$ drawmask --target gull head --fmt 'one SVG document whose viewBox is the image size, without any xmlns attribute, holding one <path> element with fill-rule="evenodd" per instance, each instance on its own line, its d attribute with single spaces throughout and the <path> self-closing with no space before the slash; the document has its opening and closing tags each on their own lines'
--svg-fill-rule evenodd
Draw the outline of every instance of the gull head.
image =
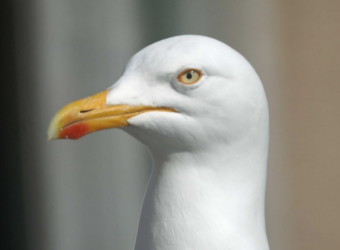
<svg viewBox="0 0 340 250">
<path fill-rule="evenodd" d="M 170 38 L 157 42 L 143 49 L 133 56 L 126 66 L 123 75 L 107 90 L 93 96 L 71 103 L 58 112 L 51 122 L 48 132 L 48 140 L 63 138 L 77 139 L 86 134 L 103 129 L 116 128 L 121 128 L 151 148 L 163 147 L 178 150 L 187 150 L 204 149 L 208 147 L 214 147 L 220 144 L 229 145 L 253 139 L 254 143 L 258 140 L 266 139 L 268 131 L 268 111 L 266 97 L 260 80 L 252 66 L 237 52 L 223 43 L 211 38 L 193 35 L 185 35 Z"/>
</svg>

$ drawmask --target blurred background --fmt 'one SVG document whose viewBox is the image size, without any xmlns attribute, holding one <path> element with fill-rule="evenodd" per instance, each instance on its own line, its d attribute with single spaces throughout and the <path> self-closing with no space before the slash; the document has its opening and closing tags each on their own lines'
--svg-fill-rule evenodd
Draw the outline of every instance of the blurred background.
<svg viewBox="0 0 340 250">
<path fill-rule="evenodd" d="M 50 120 L 57 111 L 67 103 L 101 91 L 112 85 L 120 76 L 129 58 L 142 48 L 161 39 L 182 34 L 201 34 L 223 41 L 244 55 L 256 69 L 264 85 L 269 103 L 271 124 L 266 203 L 266 217 L 268 238 L 272 250 L 329 249 L 340 249 L 340 74 L 340 1 L 332 0 L 240 0 L 236 1 L 180 0 L 165 1 L 153 0 L 4 0 L 1 9 L 1 127 L 1 211 L 1 249 L 16 250 L 83 250 L 102 249 L 133 250 L 143 195 L 152 166 L 148 152 L 144 146 L 119 130 L 104 131 L 86 136 L 78 141 L 54 141 L 47 144 L 45 135 Z"/>
</svg>

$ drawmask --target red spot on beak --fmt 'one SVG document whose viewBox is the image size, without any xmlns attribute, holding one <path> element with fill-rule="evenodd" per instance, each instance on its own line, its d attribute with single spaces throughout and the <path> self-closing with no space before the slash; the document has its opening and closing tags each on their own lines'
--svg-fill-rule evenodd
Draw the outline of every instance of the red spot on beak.
<svg viewBox="0 0 340 250">
<path fill-rule="evenodd" d="M 72 139 L 76 140 L 89 133 L 89 126 L 83 123 L 76 123 L 68 126 L 67 126 L 60 131 L 59 137 L 62 138 L 68 139 Z"/>
</svg>

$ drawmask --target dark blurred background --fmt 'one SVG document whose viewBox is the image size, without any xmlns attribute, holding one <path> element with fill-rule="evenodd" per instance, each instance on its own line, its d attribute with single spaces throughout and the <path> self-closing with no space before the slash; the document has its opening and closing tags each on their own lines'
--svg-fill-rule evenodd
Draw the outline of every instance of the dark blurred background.
<svg viewBox="0 0 340 250">
<path fill-rule="evenodd" d="M 50 119 L 65 104 L 103 90 L 112 85 L 119 77 L 130 57 L 145 46 L 164 38 L 182 34 L 201 34 L 221 40 L 240 52 L 250 61 L 262 79 L 269 102 L 271 122 L 266 204 L 267 231 L 271 250 L 299 250 L 340 249 L 340 145 L 340 0 L 241 0 L 237 1 L 179 0 L 168 1 L 146 0 L 3 0 L 1 4 L 1 131 L 1 148 L 0 191 L 1 195 L 0 248 L 8 250 L 52 250 L 133 249 L 141 204 L 151 167 L 151 160 L 145 147 L 119 130 L 104 131 L 86 136 L 78 141 L 54 141 L 47 144 L 45 136 Z"/>
</svg>

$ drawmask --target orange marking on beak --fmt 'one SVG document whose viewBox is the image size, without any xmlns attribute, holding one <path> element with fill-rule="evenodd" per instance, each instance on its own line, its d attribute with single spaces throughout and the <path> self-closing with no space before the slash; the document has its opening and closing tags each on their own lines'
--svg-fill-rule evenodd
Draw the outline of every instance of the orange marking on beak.
<svg viewBox="0 0 340 250">
<path fill-rule="evenodd" d="M 90 131 L 88 125 L 83 123 L 76 123 L 65 127 L 66 128 L 61 129 L 59 133 L 59 138 L 72 139 L 76 140 L 89 133 Z"/>
</svg>

